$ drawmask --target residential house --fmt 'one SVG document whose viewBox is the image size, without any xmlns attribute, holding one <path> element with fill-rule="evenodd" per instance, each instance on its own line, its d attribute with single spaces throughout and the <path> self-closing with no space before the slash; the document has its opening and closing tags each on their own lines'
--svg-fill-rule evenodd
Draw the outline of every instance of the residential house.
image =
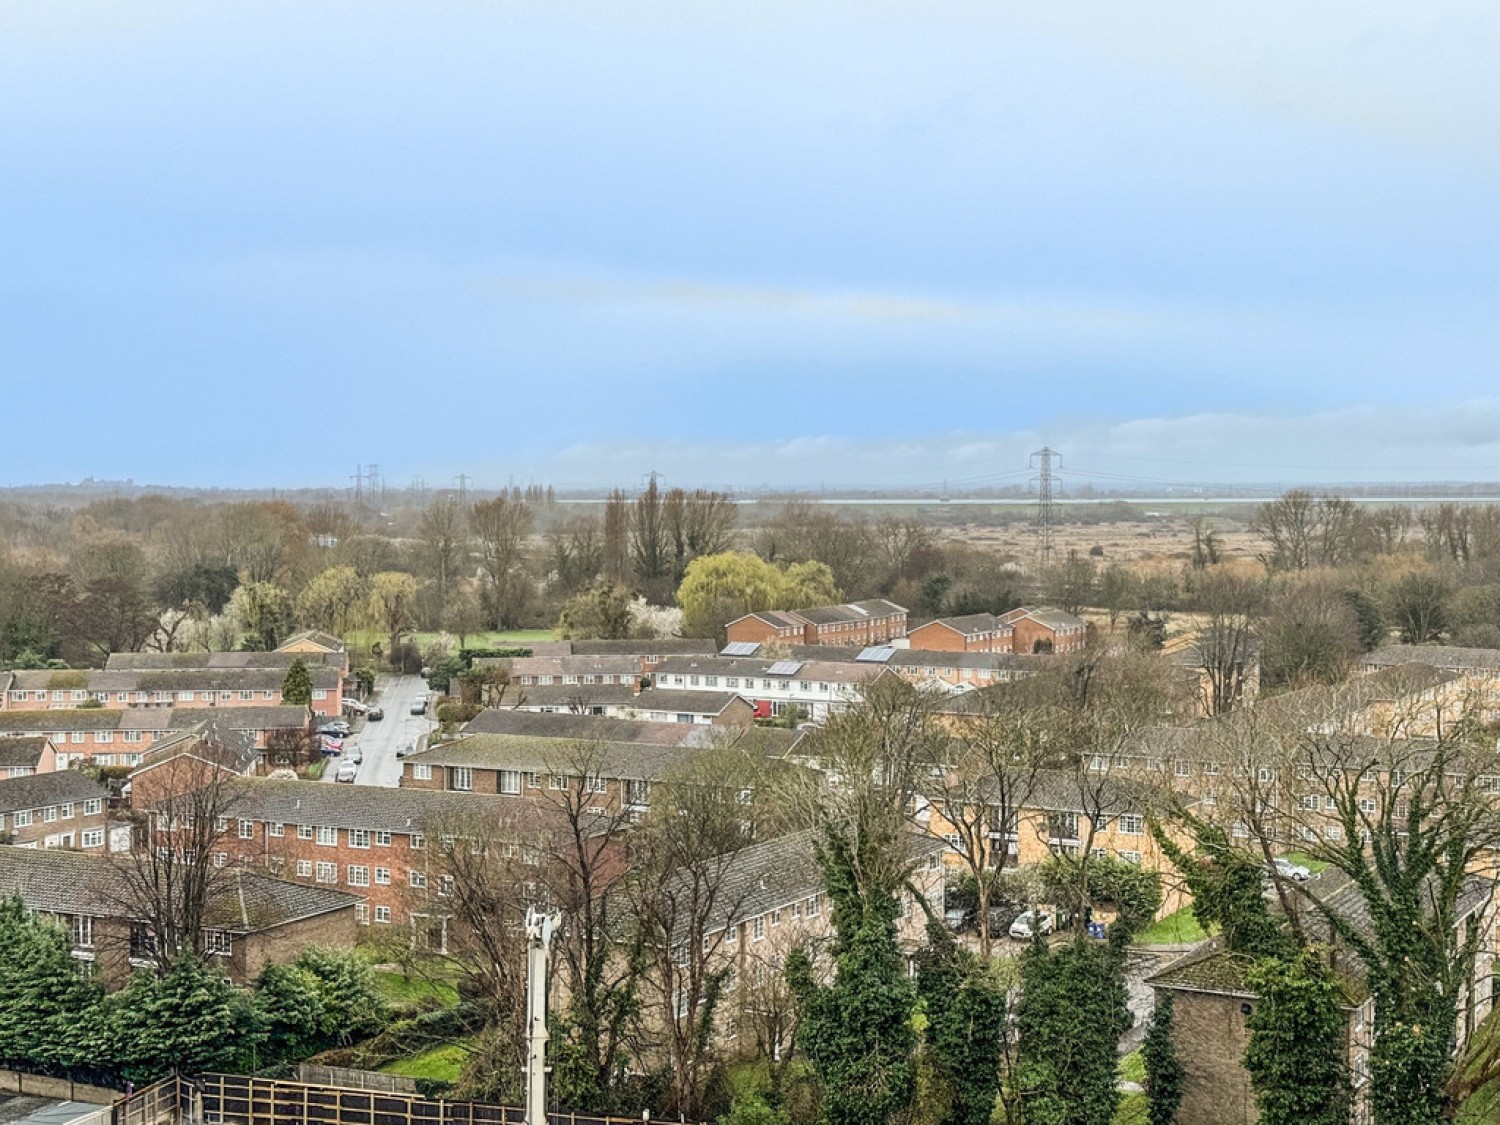
<svg viewBox="0 0 1500 1125">
<path fill-rule="evenodd" d="M 621 717 L 657 722 L 743 727 L 752 725 L 756 716 L 755 706 L 738 693 L 730 691 L 695 691 L 683 689 L 647 688 L 637 695 L 621 710 Z"/>
<path fill-rule="evenodd" d="M 912 648 L 954 652 L 1012 652 L 1014 627 L 990 612 L 935 619 L 913 629 L 908 638 Z"/>
<path fill-rule="evenodd" d="M 102 852 L 106 848 L 108 831 L 107 819 L 108 787 L 84 774 L 71 769 L 0 779 L 0 841 L 20 848 L 77 849 Z"/>
<path fill-rule="evenodd" d="M 26 737 L 0 737 L 0 778 L 12 778 L 52 772 L 58 768 L 56 749 L 50 739 L 44 736 Z"/>
<path fill-rule="evenodd" d="M 247 732 L 256 745 L 263 748 L 278 737 L 302 735 L 309 729 L 312 713 L 304 706 L 270 705 L 227 708 L 187 707 L 95 708 L 0 711 L 0 746 L 8 738 L 47 737 L 57 750 L 57 769 L 86 761 L 102 766 L 137 766 L 148 749 L 172 735 L 213 719 L 223 728 Z"/>
<path fill-rule="evenodd" d="M 309 946 L 351 949 L 358 938 L 355 917 L 358 896 L 333 889 L 281 881 L 250 871 L 230 871 L 210 899 L 204 943 L 208 956 L 239 985 L 250 985 L 269 963 L 292 961 Z M 120 984 L 151 946 L 149 930 L 123 900 L 116 863 L 105 857 L 71 852 L 0 848 L 0 898 L 18 897 L 34 913 L 54 919 L 69 936 L 74 957 L 96 963 L 106 982 Z"/>
<path fill-rule="evenodd" d="M 886 672 L 884 665 L 838 662 L 719 657 L 675 657 L 662 661 L 653 680 L 656 688 L 705 692 L 735 692 L 749 701 L 758 717 L 780 716 L 794 708 L 815 722 L 861 698 L 866 685 Z"/>
<path fill-rule="evenodd" d="M 281 690 L 286 674 L 285 667 L 205 667 L 17 671 L 9 674 L 11 683 L 0 696 L 0 709 L 11 711 L 78 708 L 83 705 L 112 709 L 155 707 L 248 707 L 283 704 Z M 341 713 L 344 672 L 338 667 L 315 663 L 308 668 L 312 686 L 312 710 L 325 717 L 335 717 Z"/>
<path fill-rule="evenodd" d="M 906 635 L 908 610 L 882 598 L 859 602 L 794 610 L 768 610 L 744 615 L 726 625 L 727 640 L 733 644 L 779 642 L 790 644 L 827 645 L 877 645 Z"/>
<path fill-rule="evenodd" d="M 1068 653 L 1082 650 L 1087 644 L 1087 626 L 1080 618 L 1063 610 L 1052 607 L 1020 607 L 999 616 L 999 623 L 1011 629 L 1012 651 L 1016 653 Z"/>
</svg>

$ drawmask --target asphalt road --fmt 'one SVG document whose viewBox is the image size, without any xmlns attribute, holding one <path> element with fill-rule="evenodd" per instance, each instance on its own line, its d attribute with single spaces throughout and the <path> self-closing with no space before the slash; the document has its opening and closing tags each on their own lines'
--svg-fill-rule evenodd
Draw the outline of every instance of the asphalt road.
<svg viewBox="0 0 1500 1125">
<path fill-rule="evenodd" d="M 338 764 L 347 759 L 351 747 L 357 745 L 363 757 L 355 783 L 365 785 L 398 786 L 403 764 L 396 754 L 398 747 L 406 743 L 420 744 L 420 739 L 437 725 L 431 716 L 431 707 L 426 715 L 418 716 L 410 714 L 411 705 L 417 700 L 428 696 L 426 683 L 420 676 L 381 677 L 371 706 L 383 708 L 385 718 L 372 723 L 363 717 L 355 721 L 353 734 L 345 743 L 345 757 L 331 759 L 322 778 L 331 783 L 336 776 Z"/>
</svg>

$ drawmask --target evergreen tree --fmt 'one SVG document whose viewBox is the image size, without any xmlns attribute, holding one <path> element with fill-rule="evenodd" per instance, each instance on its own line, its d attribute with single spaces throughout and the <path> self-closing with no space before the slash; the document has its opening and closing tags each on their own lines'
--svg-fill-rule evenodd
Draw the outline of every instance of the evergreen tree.
<svg viewBox="0 0 1500 1125">
<path fill-rule="evenodd" d="M 1172 996 L 1166 993 L 1157 1003 L 1142 1048 L 1142 1056 L 1145 1067 L 1144 1089 L 1148 1100 L 1148 1117 L 1150 1125 L 1173 1125 L 1182 1099 L 1184 1071 L 1173 1041 L 1174 1014 Z"/>
<path fill-rule="evenodd" d="M 282 699 L 285 704 L 307 706 L 312 702 L 312 685 L 309 671 L 300 657 L 293 660 L 287 671 L 282 687 Z"/>
<path fill-rule="evenodd" d="M 260 1027 L 248 995 L 234 988 L 226 977 L 191 956 L 181 956 L 164 975 L 141 969 L 108 1002 L 108 1050 L 122 1077 L 140 1084 L 154 1081 L 173 1071 L 186 1074 L 230 1068 L 251 1054 L 261 1039 Z"/>
<path fill-rule="evenodd" d="M 1038 939 L 1022 957 L 1022 995 L 1017 1010 L 1018 1056 L 1016 1083 L 1029 1125 L 1110 1125 L 1119 1102 L 1117 1084 L 1119 1039 L 1131 1026 L 1124 975 L 1124 941 L 1099 942 L 1081 938 L 1054 950 Z"/>
<path fill-rule="evenodd" d="M 71 956 L 69 937 L 61 927 L 33 916 L 17 898 L 0 904 L 0 1061 L 20 1068 L 67 1074 L 93 1062 L 92 1039 L 98 1034 L 102 989 L 89 977 L 86 967 Z"/>
<path fill-rule="evenodd" d="M 1308 949 L 1292 959 L 1264 958 L 1247 974 L 1246 982 L 1260 997 L 1248 1021 L 1252 1036 L 1244 1060 L 1255 1091 L 1260 1125 L 1346 1125 L 1350 1116 L 1350 1087 L 1344 1057 L 1347 1022 L 1342 1008 L 1343 992 L 1322 954 Z"/>
<path fill-rule="evenodd" d="M 324 1033 L 327 1017 L 316 977 L 298 966 L 271 964 L 266 967 L 257 982 L 255 1004 L 258 1019 L 264 1030 L 266 1055 L 274 1059 L 302 1059 L 318 1050 L 325 1042 Z"/>
<path fill-rule="evenodd" d="M 999 1068 L 1006 1032 L 1007 1008 L 1005 987 L 994 972 L 994 962 L 984 961 L 961 949 L 946 928 L 936 921 L 928 923 L 928 946 L 917 954 L 919 993 L 923 1001 L 927 1022 L 925 1037 L 928 1058 L 947 1088 L 947 1112 L 941 1119 L 942 1125 L 989 1125 L 999 1091 Z"/>
</svg>

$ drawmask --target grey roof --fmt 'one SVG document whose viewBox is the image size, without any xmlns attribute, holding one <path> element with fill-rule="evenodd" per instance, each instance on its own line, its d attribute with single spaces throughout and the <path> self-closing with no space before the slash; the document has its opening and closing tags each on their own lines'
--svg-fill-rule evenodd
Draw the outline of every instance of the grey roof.
<svg viewBox="0 0 1500 1125">
<path fill-rule="evenodd" d="M 597 655 L 538 656 L 510 658 L 508 665 L 513 675 L 616 675 L 639 676 L 641 662 L 639 657 L 615 655 Z"/>
<path fill-rule="evenodd" d="M 222 651 L 218 652 L 153 652 L 111 653 L 104 664 L 107 671 L 134 671 L 204 669 L 287 669 L 298 659 L 310 667 L 321 663 L 333 667 L 342 667 L 343 653 L 319 653 Z"/>
<path fill-rule="evenodd" d="M 100 855 L 54 849 L 38 850 L 0 847 L 0 897 L 18 897 L 35 912 L 117 918 L 123 914 L 114 859 Z M 328 887 L 284 881 L 242 868 L 224 873 L 209 906 L 208 920 L 213 927 L 237 933 L 250 933 L 340 910 L 352 910 L 360 896 Z"/>
<path fill-rule="evenodd" d="M 906 614 L 907 609 L 884 599 L 871 599 L 863 601 L 836 605 L 802 608 L 791 611 L 793 615 L 815 625 L 824 625 L 840 623 L 861 623 L 871 619 Z"/>
<path fill-rule="evenodd" d="M 771 659 L 721 657 L 707 656 L 679 656 L 665 658 L 654 672 L 659 682 L 662 675 L 762 676 L 778 661 Z"/>
<path fill-rule="evenodd" d="M 359 828 L 403 834 L 422 834 L 446 822 L 479 818 L 517 831 L 537 829 L 549 821 L 551 810 L 541 803 L 522 799 L 468 794 L 426 789 L 336 785 L 314 782 L 240 778 L 232 783 L 230 802 L 232 816 L 268 822 L 342 828 Z"/>
<path fill-rule="evenodd" d="M 44 737 L 10 737 L 0 739 L 0 769 L 34 767 L 39 763 L 43 750 L 49 741 Z"/>
<path fill-rule="evenodd" d="M 751 618 L 762 620 L 778 628 L 789 629 L 801 629 L 806 622 L 795 613 L 772 610 L 762 610 L 743 615 L 735 621 Z"/>
<path fill-rule="evenodd" d="M 236 774 L 246 773 L 260 760 L 261 752 L 255 745 L 255 731 L 223 724 L 215 716 L 188 728 L 175 730 L 155 742 L 145 753 L 131 776 L 147 771 L 184 754 L 190 754 Z"/>
<path fill-rule="evenodd" d="M 716 716 L 727 710 L 738 700 L 744 702 L 743 697 L 732 691 L 713 691 L 655 688 L 649 688 L 642 691 L 629 703 L 637 711 L 650 711 L 701 714 Z"/>
<path fill-rule="evenodd" d="M 111 730 L 117 729 L 124 709 L 86 708 L 6 710 L 0 711 L 0 732 L 9 731 L 41 732 Z"/>
<path fill-rule="evenodd" d="M 545 685 L 511 685 L 500 704 L 501 708 L 565 707 L 620 706 L 629 705 L 636 692 L 631 684 L 549 684 Z"/>
<path fill-rule="evenodd" d="M 69 802 L 77 803 L 89 799 L 103 799 L 109 796 L 109 788 L 76 770 L 62 770 L 51 772 L 0 779 L 0 812 L 34 809 Z"/>
<path fill-rule="evenodd" d="M 678 655 L 710 655 L 716 650 L 715 642 L 709 638 L 675 638 L 608 640 L 577 640 L 570 642 L 573 655 L 586 656 L 626 655 L 635 657 Z"/>
<path fill-rule="evenodd" d="M 202 668 L 115 670 L 94 670 L 83 672 L 30 671 L 17 673 L 14 687 L 18 689 L 42 690 L 133 691 L 280 690 L 287 674 L 283 668 Z M 314 689 L 330 690 L 337 687 L 342 675 L 340 667 L 320 664 L 315 661 L 307 668 Z"/>
<path fill-rule="evenodd" d="M 1500 671 L 1500 649 L 1453 647 L 1430 645 L 1386 645 L 1363 657 L 1363 664 L 1372 667 L 1384 667 L 1411 664 L 1423 664 L 1442 669 L 1465 671 Z"/>
<path fill-rule="evenodd" d="M 975 652 L 961 652 L 941 650 L 903 649 L 898 648 L 886 664 L 893 668 L 929 667 L 962 669 L 966 668 L 992 670 L 1037 670 L 1049 666 L 1049 658 L 1043 655 L 1028 654 Z"/>
<path fill-rule="evenodd" d="M 305 641 L 330 649 L 336 652 L 343 652 L 345 648 L 345 643 L 341 638 L 320 630 L 312 629 L 299 632 L 287 638 L 278 646 L 278 650 L 283 650 L 290 645 Z"/>
<path fill-rule="evenodd" d="M 523 736 L 536 740 L 639 742 L 666 745 L 679 745 L 695 737 L 687 724 L 641 721 L 619 718 L 558 713 L 534 713 L 492 708 L 481 712 L 463 728 L 463 734 L 495 734 Z"/>
<path fill-rule="evenodd" d="M 1001 629 L 1010 632 L 1010 624 L 1002 622 L 995 615 L 988 613 L 980 613 L 933 619 L 925 625 L 939 625 L 965 636 L 972 636 Z"/>
<path fill-rule="evenodd" d="M 309 708 L 295 705 L 265 705 L 261 706 L 237 706 L 214 708 L 170 708 L 171 726 L 175 729 L 189 728 L 203 722 L 211 722 L 218 728 L 232 730 L 265 730 L 304 729 L 310 725 L 313 715 Z"/>
</svg>

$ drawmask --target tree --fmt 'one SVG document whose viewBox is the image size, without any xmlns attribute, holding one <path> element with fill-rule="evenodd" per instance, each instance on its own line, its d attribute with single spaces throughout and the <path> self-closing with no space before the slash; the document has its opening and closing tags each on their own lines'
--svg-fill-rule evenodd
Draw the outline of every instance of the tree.
<svg viewBox="0 0 1500 1125">
<path fill-rule="evenodd" d="M 242 636 L 241 647 L 253 651 L 273 651 L 291 631 L 292 611 L 290 595 L 282 587 L 266 582 L 250 581 L 239 586 L 229 600 L 229 610 Z"/>
<path fill-rule="evenodd" d="M 72 957 L 70 936 L 58 925 L 30 912 L 18 897 L 0 903 L 0 1061 L 9 1066 L 46 1073 L 71 1073 L 95 1064 L 94 1039 L 99 1033 L 102 988 L 86 974 L 85 966 Z"/>
<path fill-rule="evenodd" d="M 687 629 L 697 635 L 712 636 L 721 632 L 726 623 L 744 614 L 769 609 L 824 604 L 836 598 L 831 573 L 825 565 L 810 562 L 794 564 L 785 569 L 750 554 L 727 552 L 695 559 L 689 566 L 677 594 Z"/>
<path fill-rule="evenodd" d="M 556 590 L 566 596 L 571 596 L 594 584 L 599 577 L 603 564 L 603 546 L 599 519 L 592 517 L 575 517 L 555 526 L 547 535 L 549 560 L 551 571 L 551 582 Z"/>
<path fill-rule="evenodd" d="M 467 589 L 461 589 L 454 592 L 442 612 L 441 623 L 443 629 L 457 637 L 460 648 L 464 647 L 467 637 L 479 633 L 483 627 L 483 613 L 478 601 Z"/>
<path fill-rule="evenodd" d="M 182 956 L 163 974 L 143 970 L 133 974 L 126 986 L 108 1000 L 108 1054 L 124 1078 L 143 1085 L 171 1073 L 194 1074 L 206 1071 L 233 1070 L 240 1060 L 249 1058 L 261 1038 L 250 996 L 234 988 L 225 975 L 206 966 L 197 956 Z"/>
<path fill-rule="evenodd" d="M 450 498 L 443 498 L 436 501 L 423 511 L 416 534 L 421 545 L 420 557 L 428 573 L 434 581 L 439 605 L 447 605 L 451 585 L 455 579 L 462 576 L 467 543 L 463 510 Z"/>
<path fill-rule="evenodd" d="M 669 577 L 671 562 L 663 496 L 653 472 L 648 486 L 637 498 L 630 510 L 629 533 L 630 555 L 636 577 L 651 591 L 664 594 L 661 580 Z"/>
<path fill-rule="evenodd" d="M 368 584 L 350 565 L 327 568 L 309 580 L 297 599 L 299 614 L 307 625 L 342 636 L 348 630 L 355 612 L 368 598 Z"/>
<path fill-rule="evenodd" d="M 1000 1087 L 999 1061 L 1007 1049 L 1007 982 L 987 956 L 976 957 L 959 949 L 952 935 L 936 920 L 929 922 L 927 946 L 916 956 L 918 989 L 927 1021 L 925 1036 L 926 1052 L 946 1086 L 948 1109 L 941 1119 L 942 1125 L 990 1125 Z"/>
<path fill-rule="evenodd" d="M 310 706 L 312 699 L 312 686 L 310 674 L 304 662 L 299 656 L 293 660 L 284 678 L 281 690 L 282 700 L 285 704 L 304 706 Z"/>
<path fill-rule="evenodd" d="M 501 497 L 475 503 L 470 510 L 470 529 L 479 541 L 481 565 L 487 579 L 485 597 L 489 604 L 493 626 L 498 629 L 513 627 L 527 595 L 528 580 L 523 572 L 526 546 L 533 524 L 532 510 L 524 503 Z"/>
<path fill-rule="evenodd" d="M 390 639 L 388 651 L 394 664 L 401 637 L 412 628 L 412 616 L 417 590 L 415 579 L 411 575 L 401 572 L 389 571 L 375 574 L 369 582 L 368 612 Z"/>
<path fill-rule="evenodd" d="M 1022 991 L 1016 1014 L 1018 1045 L 1017 1089 L 1029 1125 L 1111 1125 L 1119 1100 L 1117 1085 L 1119 1039 L 1131 1026 L 1124 975 L 1124 942 L 1117 940 L 1101 942 L 1079 937 L 1054 950 L 1038 939 L 1021 957 Z"/>
<path fill-rule="evenodd" d="M 157 616 L 151 601 L 144 553 L 138 545 L 122 538 L 106 537 L 87 543 L 75 555 L 73 562 L 74 578 L 80 597 L 77 619 L 81 627 L 81 635 L 99 656 L 139 649 L 156 629 Z"/>
<path fill-rule="evenodd" d="M 1438 642 L 1448 627 L 1447 616 L 1447 602 L 1451 594 L 1451 587 L 1441 578 L 1432 572 L 1414 572 L 1403 577 L 1392 586 L 1387 595 L 1388 613 L 1404 644 L 1424 644 Z"/>
<path fill-rule="evenodd" d="M 1208 618 L 1198 637 L 1198 654 L 1206 683 L 1204 707 L 1211 716 L 1225 714 L 1240 703 L 1246 690 L 1247 676 L 1254 659 L 1254 630 L 1264 610 L 1266 590 L 1263 581 L 1219 567 L 1203 573 L 1198 580 L 1195 599 L 1196 608 Z"/>
<path fill-rule="evenodd" d="M 565 602 L 559 616 L 558 633 L 564 639 L 620 639 L 629 636 L 631 629 L 631 598 L 628 590 L 618 585 L 600 582 Z"/>
<path fill-rule="evenodd" d="M 257 981 L 255 993 L 255 1007 L 258 1020 L 264 1032 L 266 1054 L 270 1059 L 297 1060 L 308 1057 L 324 1045 L 323 1030 L 328 1021 L 316 980 L 311 973 L 297 966 L 272 963 L 266 966 Z"/>
<path fill-rule="evenodd" d="M 625 496 L 619 489 L 614 489 L 606 502 L 603 520 L 603 532 L 601 561 L 602 575 L 606 580 L 618 583 L 625 583 L 631 575 L 630 519 L 631 515 L 630 505 Z"/>
<path fill-rule="evenodd" d="M 1354 614 L 1361 652 L 1370 652 L 1382 645 L 1386 636 L 1386 624 L 1378 602 L 1363 591 L 1358 589 L 1351 588 L 1345 590 L 1341 596 Z"/>
<path fill-rule="evenodd" d="M 1169 992 L 1158 998 L 1141 1050 L 1145 1071 L 1144 1090 L 1147 1096 L 1149 1125 L 1173 1125 L 1182 1099 L 1184 1068 L 1177 1055 L 1173 1039 L 1174 1023 L 1173 999 Z"/>
<path fill-rule="evenodd" d="M 1313 683 L 1333 684 L 1344 678 L 1355 655 L 1361 650 L 1359 624 L 1353 609 L 1340 594 L 1323 583 L 1305 583 L 1279 591 L 1260 625 L 1262 677 L 1267 684 L 1302 686 Z"/>
<path fill-rule="evenodd" d="M 1350 500 L 1331 496 L 1315 497 L 1305 491 L 1293 490 L 1274 501 L 1261 505 L 1252 521 L 1252 529 L 1268 541 L 1269 549 L 1260 556 L 1268 569 L 1275 571 L 1299 571 L 1314 567 L 1337 567 L 1353 561 L 1368 550 L 1371 537 L 1363 511 Z"/>
<path fill-rule="evenodd" d="M 1080 555 L 1076 550 L 1070 550 L 1065 560 L 1047 576 L 1047 599 L 1070 613 L 1077 613 L 1082 607 L 1090 602 L 1094 591 L 1095 578 L 1094 567 L 1088 557 Z"/>
<path fill-rule="evenodd" d="M 1348 1125 L 1351 1091 L 1344 1057 L 1346 1050 L 1347 1020 L 1343 1009 L 1348 1000 L 1321 952 L 1305 949 L 1292 958 L 1262 958 L 1246 973 L 1246 983 L 1259 997 L 1247 1021 L 1252 1036 L 1244 1060 L 1255 1092 L 1260 1125 Z"/>
<path fill-rule="evenodd" d="M 665 535 L 670 547 L 671 560 L 670 573 L 674 586 L 681 582 L 689 564 L 696 558 L 721 553 L 729 547 L 737 516 L 733 502 L 726 493 L 698 489 L 690 493 L 682 489 L 672 489 L 665 494 L 661 507 Z"/>
</svg>

